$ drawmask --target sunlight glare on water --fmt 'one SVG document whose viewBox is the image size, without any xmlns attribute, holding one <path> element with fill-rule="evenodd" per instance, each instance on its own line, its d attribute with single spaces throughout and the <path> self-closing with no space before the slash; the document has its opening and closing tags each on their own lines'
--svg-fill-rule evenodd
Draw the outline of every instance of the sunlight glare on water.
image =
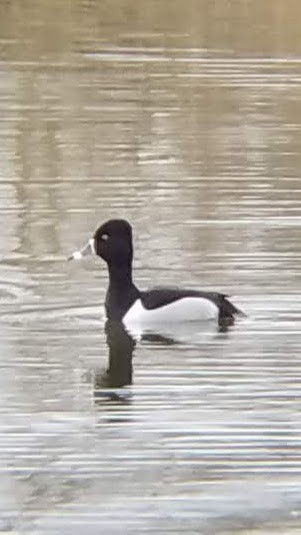
<svg viewBox="0 0 301 535">
<path fill-rule="evenodd" d="M 299 5 L 289 0 L 241 2 L 126 0 L 19 1 L 8 0 L 0 4 L 0 293 L 1 297 L 0 452 L 0 531 L 13 533 L 98 534 L 275 534 L 295 535 L 300 532 L 301 474 L 300 393 L 300 228 L 301 54 Z M 112 217 L 125 217 L 133 224 L 135 243 L 135 279 L 139 287 L 163 284 L 218 290 L 232 295 L 233 302 L 249 315 L 231 328 L 220 332 L 212 326 L 149 333 L 137 341 L 121 329 L 105 327 L 102 308 L 107 282 L 106 267 L 97 259 L 67 264 L 66 257 L 90 238 L 98 224 Z"/>
</svg>

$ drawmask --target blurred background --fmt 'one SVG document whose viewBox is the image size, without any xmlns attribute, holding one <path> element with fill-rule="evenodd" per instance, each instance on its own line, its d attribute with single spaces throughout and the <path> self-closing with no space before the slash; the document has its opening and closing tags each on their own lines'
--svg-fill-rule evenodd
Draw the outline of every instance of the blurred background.
<svg viewBox="0 0 301 535">
<path fill-rule="evenodd" d="M 1 313 L 0 374 L 0 530 L 15 533 L 87 533 L 234 534 L 299 533 L 301 488 L 300 387 L 300 218 L 301 64 L 300 3 L 296 0 L 159 0 L 2 0 L 0 4 L 0 304 Z M 97 225 L 111 217 L 125 217 L 133 224 L 135 243 L 135 279 L 139 287 L 163 284 L 176 284 L 228 292 L 249 317 L 226 332 L 187 333 L 184 339 L 154 337 L 136 344 L 124 333 L 104 333 L 102 306 L 108 277 L 102 263 L 95 260 L 69 265 L 65 257 L 88 240 Z M 113 376 L 105 373 L 109 357 L 115 363 Z"/>
</svg>

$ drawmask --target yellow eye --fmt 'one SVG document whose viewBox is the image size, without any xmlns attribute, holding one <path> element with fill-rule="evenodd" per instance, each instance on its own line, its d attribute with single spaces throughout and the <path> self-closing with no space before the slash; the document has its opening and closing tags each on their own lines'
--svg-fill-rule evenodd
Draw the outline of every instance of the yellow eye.
<svg viewBox="0 0 301 535">
<path fill-rule="evenodd" d="M 105 241 L 107 241 L 109 238 L 110 237 L 106 234 L 104 234 L 100 237 Z"/>
</svg>

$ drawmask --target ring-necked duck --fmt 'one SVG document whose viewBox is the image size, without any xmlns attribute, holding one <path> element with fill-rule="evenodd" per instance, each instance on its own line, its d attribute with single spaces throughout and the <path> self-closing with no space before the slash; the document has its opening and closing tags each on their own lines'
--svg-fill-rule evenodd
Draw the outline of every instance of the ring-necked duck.
<svg viewBox="0 0 301 535">
<path fill-rule="evenodd" d="M 132 241 L 132 226 L 124 219 L 112 219 L 100 226 L 84 248 L 74 253 L 69 259 L 79 259 L 90 254 L 95 254 L 103 259 L 107 263 L 109 274 L 109 285 L 106 296 L 105 308 L 108 319 L 122 321 L 126 327 L 137 326 L 151 326 L 156 324 L 208 320 L 215 320 L 221 323 L 232 323 L 236 315 L 244 315 L 228 300 L 226 295 L 217 292 L 213 292 L 164 287 L 140 292 L 133 282 L 132 275 L 133 246 Z"/>
</svg>

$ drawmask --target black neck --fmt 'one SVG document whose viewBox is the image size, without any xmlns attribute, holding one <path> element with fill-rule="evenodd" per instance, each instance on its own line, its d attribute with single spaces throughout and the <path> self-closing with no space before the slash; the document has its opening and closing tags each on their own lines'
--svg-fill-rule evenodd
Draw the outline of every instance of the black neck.
<svg viewBox="0 0 301 535">
<path fill-rule="evenodd" d="M 129 287 L 133 285 L 132 276 L 132 268 L 131 263 L 126 263 L 119 265 L 108 265 L 109 275 L 109 282 L 110 286 L 118 288 L 125 288 Z"/>
<path fill-rule="evenodd" d="M 106 298 L 106 310 L 108 319 L 120 320 L 139 296 L 139 292 L 132 280 L 132 267 L 131 262 L 119 265 L 108 265 L 109 273 L 109 286 Z"/>
</svg>

